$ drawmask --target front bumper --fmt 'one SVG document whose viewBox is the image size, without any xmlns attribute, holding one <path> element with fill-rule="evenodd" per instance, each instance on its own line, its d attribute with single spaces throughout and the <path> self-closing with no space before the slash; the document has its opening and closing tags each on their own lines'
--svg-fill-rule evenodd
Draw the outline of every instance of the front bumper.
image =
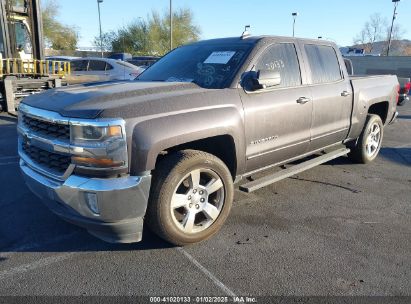
<svg viewBox="0 0 411 304">
<path fill-rule="evenodd" d="M 396 120 L 396 118 L 397 118 L 399 114 L 398 111 L 395 111 L 390 121 L 389 120 L 389 125 L 393 124 Z"/>
<path fill-rule="evenodd" d="M 74 175 L 69 176 L 65 181 L 58 181 L 48 178 L 32 169 L 28 164 L 20 159 L 20 167 L 27 186 L 47 205 L 50 210 L 65 220 L 86 229 L 91 234 L 102 240 L 113 243 L 129 243 L 141 241 L 143 228 L 143 218 L 146 211 L 151 181 L 151 175 L 141 176 L 131 176 L 108 179 L 87 178 Z M 90 194 L 94 197 L 98 210 L 91 208 L 89 200 Z"/>
<path fill-rule="evenodd" d="M 408 101 L 409 103 L 409 96 L 406 94 L 401 94 L 399 97 L 399 105 L 405 105 Z"/>
</svg>

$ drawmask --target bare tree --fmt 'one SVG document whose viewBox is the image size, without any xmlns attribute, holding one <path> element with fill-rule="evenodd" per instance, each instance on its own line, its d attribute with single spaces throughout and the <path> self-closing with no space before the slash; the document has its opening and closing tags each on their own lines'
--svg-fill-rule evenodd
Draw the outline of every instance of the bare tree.
<svg viewBox="0 0 411 304">
<path fill-rule="evenodd" d="M 376 43 L 384 39 L 387 26 L 387 20 L 380 15 L 378 12 L 370 16 L 370 20 L 365 23 L 362 31 L 358 34 L 354 40 L 354 43 L 363 47 L 367 53 L 371 53 L 374 49 Z"/>
</svg>

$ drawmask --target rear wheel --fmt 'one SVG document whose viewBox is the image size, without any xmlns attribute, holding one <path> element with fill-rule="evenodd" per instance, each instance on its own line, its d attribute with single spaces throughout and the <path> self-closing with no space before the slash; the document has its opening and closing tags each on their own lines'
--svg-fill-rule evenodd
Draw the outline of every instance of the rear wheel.
<svg viewBox="0 0 411 304">
<path fill-rule="evenodd" d="M 374 160 L 377 156 L 380 150 L 382 142 L 383 136 L 383 124 L 381 119 L 378 115 L 368 114 L 365 125 L 363 130 L 358 140 L 357 145 L 351 147 L 351 151 L 348 156 L 353 160 L 357 162 L 365 164 L 370 162 Z"/>
<path fill-rule="evenodd" d="M 213 155 L 199 151 L 185 150 L 176 153 L 167 157 L 159 163 L 154 174 L 147 215 L 147 221 L 150 229 L 162 238 L 171 243 L 179 246 L 199 242 L 212 236 L 219 230 L 225 221 L 230 211 L 233 198 L 233 185 L 231 173 L 223 162 Z"/>
</svg>

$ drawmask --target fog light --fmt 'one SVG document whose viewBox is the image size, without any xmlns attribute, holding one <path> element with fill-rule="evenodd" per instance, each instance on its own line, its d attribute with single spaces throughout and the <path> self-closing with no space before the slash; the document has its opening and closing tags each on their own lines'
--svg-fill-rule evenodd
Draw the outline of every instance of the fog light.
<svg viewBox="0 0 411 304">
<path fill-rule="evenodd" d="M 97 194 L 95 193 L 91 193 L 87 192 L 85 193 L 86 197 L 86 201 L 89 208 L 95 215 L 99 215 L 100 212 L 99 211 Z"/>
</svg>

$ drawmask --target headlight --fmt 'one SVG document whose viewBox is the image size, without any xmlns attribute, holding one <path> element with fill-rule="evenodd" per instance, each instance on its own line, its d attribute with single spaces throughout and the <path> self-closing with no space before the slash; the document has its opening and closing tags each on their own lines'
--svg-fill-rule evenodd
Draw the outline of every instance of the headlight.
<svg viewBox="0 0 411 304">
<path fill-rule="evenodd" d="M 78 173 L 96 175 L 96 170 L 101 174 L 120 173 L 128 169 L 128 162 L 126 138 L 123 119 L 106 121 L 89 122 L 85 121 L 71 124 L 70 134 L 71 140 L 70 147 L 72 156 L 70 161 L 75 165 Z"/>
<path fill-rule="evenodd" d="M 122 131 L 121 126 L 108 126 L 104 127 L 96 126 L 88 126 L 74 125 L 71 127 L 72 137 L 73 141 L 79 140 L 90 141 L 103 141 L 110 138 L 122 138 Z"/>
</svg>

